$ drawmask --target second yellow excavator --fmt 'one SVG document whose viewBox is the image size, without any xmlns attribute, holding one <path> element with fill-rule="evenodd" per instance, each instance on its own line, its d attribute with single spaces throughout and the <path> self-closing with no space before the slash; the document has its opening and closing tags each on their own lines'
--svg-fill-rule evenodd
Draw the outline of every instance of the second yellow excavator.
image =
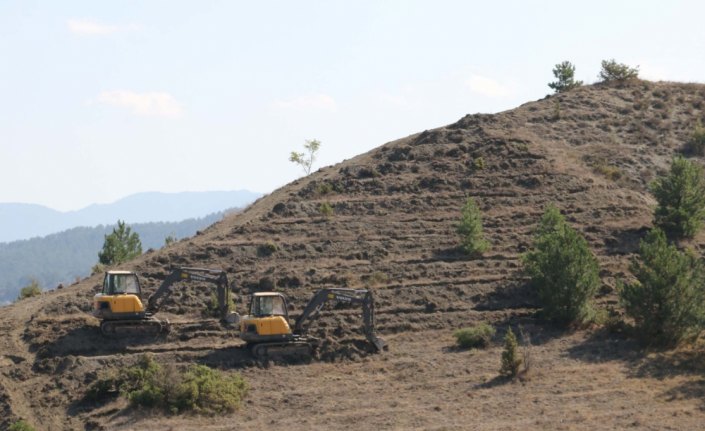
<svg viewBox="0 0 705 431">
<path fill-rule="evenodd" d="M 328 288 L 317 291 L 291 327 L 286 297 L 278 292 L 258 292 L 251 295 L 249 314 L 240 319 L 240 338 L 248 343 L 254 356 L 259 359 L 272 359 L 284 357 L 311 358 L 318 341 L 307 334 L 308 323 L 317 316 L 322 307 L 328 302 L 362 305 L 363 317 L 363 333 L 377 351 L 383 350 L 387 344 L 376 334 L 375 323 L 374 299 L 371 291 L 363 289 Z"/>
</svg>

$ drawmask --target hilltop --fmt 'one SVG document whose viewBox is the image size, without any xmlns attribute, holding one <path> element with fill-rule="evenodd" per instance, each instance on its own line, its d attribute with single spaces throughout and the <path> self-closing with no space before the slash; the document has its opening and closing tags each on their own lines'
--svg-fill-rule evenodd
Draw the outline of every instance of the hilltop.
<svg viewBox="0 0 705 431">
<path fill-rule="evenodd" d="M 600 306 L 619 308 L 614 291 L 615 279 L 627 277 L 627 264 L 650 224 L 655 201 L 647 189 L 648 182 L 666 169 L 672 156 L 687 142 L 697 120 L 705 120 L 705 85 L 635 81 L 627 84 L 586 86 L 492 115 L 468 115 L 453 124 L 402 138 L 298 180 L 262 198 L 241 213 L 229 216 L 192 238 L 138 258 L 123 268 L 137 270 L 152 289 L 173 265 L 224 268 L 234 282 L 241 314 L 247 293 L 261 289 L 275 289 L 289 295 L 297 312 L 318 287 L 371 287 L 376 294 L 378 329 L 390 346 L 389 352 L 371 356 L 358 344 L 357 321 L 350 312 L 326 312 L 315 326 L 327 343 L 321 358 L 312 364 L 258 366 L 244 359 L 234 333 L 211 322 L 198 323 L 211 291 L 201 285 L 185 286 L 170 298 L 165 315 L 184 325 L 164 340 L 134 345 L 100 339 L 96 320 L 86 314 L 99 277 L 6 307 L 0 321 L 0 426 L 22 416 L 47 429 L 161 429 L 182 428 L 229 429 L 236 425 L 256 429 L 286 427 L 290 429 L 334 428 L 507 429 L 697 429 L 703 423 L 701 354 L 697 351 L 645 352 L 629 338 L 597 329 L 563 333 L 536 318 L 537 303 L 521 271 L 519 255 L 530 246 L 532 232 L 545 206 L 553 202 L 586 238 L 601 264 Z M 152 352 L 160 362 L 197 363 L 241 371 L 253 388 L 247 403 L 229 418 L 167 417 L 136 411 L 122 414 L 123 400 L 95 407 L 81 403 L 82 394 L 101 369 L 133 363 L 142 352 Z M 496 379 L 501 346 L 474 353 L 453 349 L 452 330 L 483 320 L 498 326 L 498 340 L 507 325 L 522 325 L 532 338 L 535 375 L 523 383 L 504 383 Z M 483 211 L 485 231 L 492 248 L 481 258 L 466 258 L 459 250 L 455 228 L 463 202 L 472 195 Z M 705 239 L 702 234 L 689 244 L 701 252 Z M 334 209 L 329 216 L 319 210 L 325 202 Z"/>
</svg>

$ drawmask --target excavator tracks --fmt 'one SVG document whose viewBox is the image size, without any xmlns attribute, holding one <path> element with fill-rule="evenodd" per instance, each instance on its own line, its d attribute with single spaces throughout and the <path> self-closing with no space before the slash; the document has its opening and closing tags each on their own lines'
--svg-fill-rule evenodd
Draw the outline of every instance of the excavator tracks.
<svg viewBox="0 0 705 431">
<path fill-rule="evenodd" d="M 160 320 L 152 318 L 151 319 L 131 320 L 122 320 L 102 321 L 100 328 L 102 335 L 109 337 L 116 338 L 138 336 L 155 336 L 168 333 L 170 330 L 170 324 L 168 320 Z"/>
<path fill-rule="evenodd" d="M 294 342 L 262 343 L 249 345 L 252 354 L 255 359 L 265 361 L 271 360 L 274 361 L 282 361 L 309 362 L 313 359 L 314 347 L 309 341 L 292 341 Z"/>
</svg>

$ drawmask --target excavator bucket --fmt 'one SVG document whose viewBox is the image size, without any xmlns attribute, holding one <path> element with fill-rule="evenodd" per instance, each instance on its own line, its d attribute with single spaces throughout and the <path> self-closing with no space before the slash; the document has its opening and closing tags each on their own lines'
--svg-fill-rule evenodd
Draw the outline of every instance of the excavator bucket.
<svg viewBox="0 0 705 431">
<path fill-rule="evenodd" d="M 386 349 L 387 346 L 385 341 L 378 337 L 377 335 L 373 334 L 367 334 L 367 338 L 376 348 L 378 352 L 381 352 Z"/>
</svg>

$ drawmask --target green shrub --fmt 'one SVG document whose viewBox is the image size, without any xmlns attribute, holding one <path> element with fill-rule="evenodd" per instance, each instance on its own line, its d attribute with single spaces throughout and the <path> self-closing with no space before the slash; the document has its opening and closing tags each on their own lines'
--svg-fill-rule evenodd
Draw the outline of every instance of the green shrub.
<svg viewBox="0 0 705 431">
<path fill-rule="evenodd" d="M 658 202 L 654 215 L 654 224 L 663 230 L 669 235 L 676 238 L 691 238 L 701 230 L 705 221 L 705 174 L 702 167 L 693 161 L 678 156 L 673 159 L 667 176 L 660 177 L 651 183 L 650 187 Z"/>
<path fill-rule="evenodd" d="M 99 400 L 117 391 L 129 400 L 131 405 L 148 408 L 157 408 L 170 413 L 189 411 L 206 414 L 226 413 L 237 409 L 248 392 L 248 385 L 239 374 L 221 372 L 202 365 L 192 365 L 185 370 L 181 370 L 172 365 L 163 366 L 154 361 L 151 356 L 146 355 L 140 358 L 136 365 L 122 370 L 115 377 L 111 374 L 94 382 L 89 388 L 84 398 L 88 400 Z"/>
<path fill-rule="evenodd" d="M 334 190 L 334 186 L 327 182 L 323 182 L 323 183 L 318 184 L 316 188 L 316 193 L 319 195 L 326 195 L 332 193 Z"/>
<path fill-rule="evenodd" d="M 483 157 L 478 157 L 473 161 L 473 165 L 476 170 L 484 170 L 486 166 L 485 162 Z"/>
<path fill-rule="evenodd" d="M 476 255 L 481 254 L 488 250 L 490 244 L 484 238 L 481 213 L 479 208 L 473 198 L 468 198 L 461 210 L 461 220 L 457 227 L 457 231 L 461 238 L 462 247 L 464 252 L 469 255 Z"/>
<path fill-rule="evenodd" d="M 693 155 L 701 156 L 705 155 L 705 127 L 702 126 L 701 122 L 698 122 L 695 127 L 690 140 L 686 145 L 685 150 L 689 153 Z"/>
<path fill-rule="evenodd" d="M 38 281 L 33 278 L 30 283 L 21 289 L 17 299 L 20 300 L 32 297 L 41 295 L 42 291 Z"/>
<path fill-rule="evenodd" d="M 505 336 L 504 349 L 501 356 L 501 363 L 500 374 L 505 376 L 512 377 L 516 377 L 523 361 L 519 351 L 517 339 L 510 326 Z"/>
<path fill-rule="evenodd" d="M 634 68 L 622 63 L 618 63 L 613 59 L 609 60 L 604 60 L 600 63 L 602 67 L 598 77 L 603 82 L 619 81 L 621 82 L 632 79 L 638 78 L 638 66 Z"/>
<path fill-rule="evenodd" d="M 261 244 L 258 246 L 257 251 L 258 256 L 262 257 L 266 257 L 270 256 L 275 253 L 278 249 L 277 245 L 275 243 L 271 242 L 266 242 L 268 243 Z"/>
<path fill-rule="evenodd" d="M 329 203 L 328 202 L 324 202 L 320 204 L 318 209 L 320 214 L 327 218 L 328 218 L 333 215 L 334 211 L 334 210 L 333 206 Z"/>
<path fill-rule="evenodd" d="M 557 81 L 548 84 L 549 87 L 559 93 L 571 90 L 572 89 L 580 86 L 584 83 L 581 81 L 575 81 L 574 77 L 575 67 L 568 61 L 561 62 L 563 63 L 556 64 L 552 72 Z"/>
<path fill-rule="evenodd" d="M 521 256 L 525 270 L 531 278 L 531 285 L 536 289 L 546 317 L 565 324 L 584 323 L 592 318 L 593 311 L 590 303 L 600 285 L 598 262 L 589 248 L 586 240 L 575 230 L 568 225 L 556 207 L 548 206 L 535 233 L 533 249 Z"/>
<path fill-rule="evenodd" d="M 663 231 L 654 227 L 641 242 L 638 259 L 633 260 L 630 270 L 638 281 L 631 284 L 618 283 L 618 292 L 627 314 L 633 318 L 639 334 L 651 343 L 669 346 L 674 346 L 695 336 L 701 331 L 705 320 L 705 267 L 700 259 L 691 252 L 681 252 L 673 245 L 669 245 Z"/>
<path fill-rule="evenodd" d="M 35 428 L 30 425 L 29 423 L 22 419 L 20 419 L 9 426 L 8 431 L 35 431 Z"/>
<path fill-rule="evenodd" d="M 610 165 L 604 162 L 600 162 L 593 167 L 594 170 L 608 179 L 612 181 L 616 181 L 622 178 L 623 174 L 619 167 L 612 165 Z"/>
<path fill-rule="evenodd" d="M 165 237 L 164 244 L 164 246 L 167 247 L 174 243 L 178 241 L 176 235 L 173 233 L 172 233 Z"/>
<path fill-rule="evenodd" d="M 457 345 L 463 348 L 483 348 L 488 346 L 496 332 L 495 328 L 485 322 L 477 325 L 456 330 L 453 335 L 456 339 Z"/>
</svg>

